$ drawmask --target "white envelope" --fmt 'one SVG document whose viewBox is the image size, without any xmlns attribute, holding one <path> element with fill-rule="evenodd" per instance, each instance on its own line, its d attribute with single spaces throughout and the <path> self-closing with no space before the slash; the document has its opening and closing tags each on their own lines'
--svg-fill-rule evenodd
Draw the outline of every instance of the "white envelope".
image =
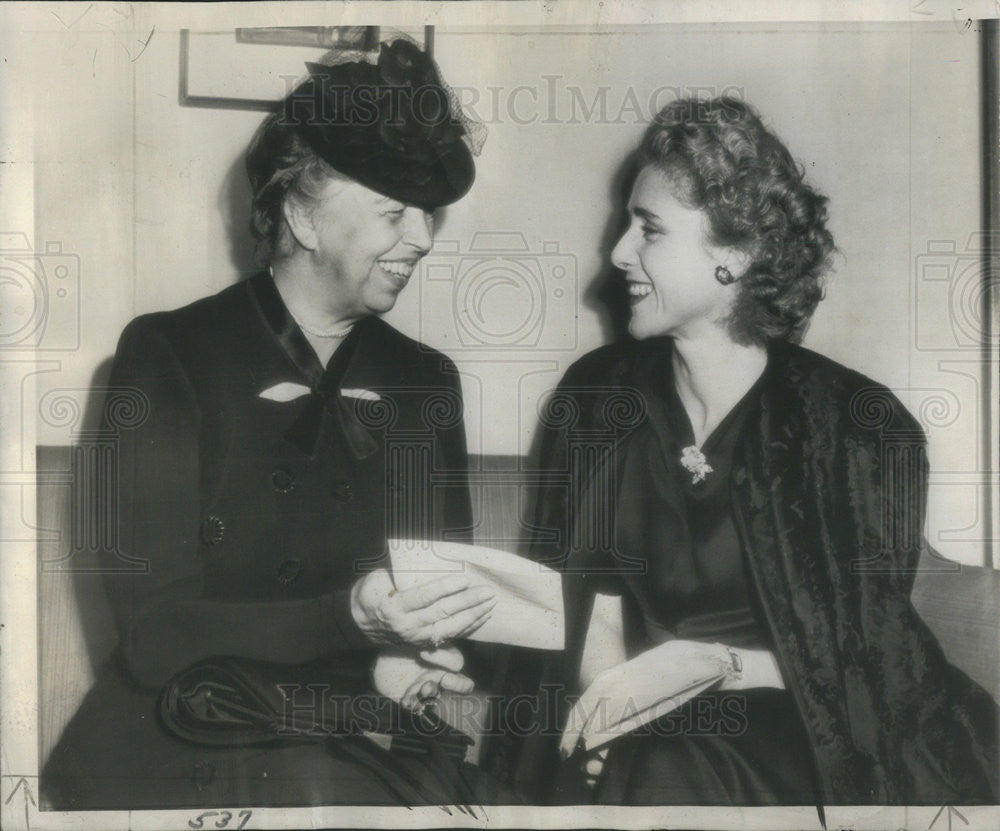
<svg viewBox="0 0 1000 831">
<path fill-rule="evenodd" d="M 392 539 L 388 541 L 394 582 L 397 589 L 404 590 L 450 574 L 467 573 L 472 579 L 473 585 L 487 585 L 496 591 L 497 601 L 490 618 L 468 639 L 485 642 L 502 643 L 541 649 L 560 650 L 564 648 L 565 630 L 561 575 L 547 567 L 511 553 L 487 547 L 448 542 Z"/>
</svg>

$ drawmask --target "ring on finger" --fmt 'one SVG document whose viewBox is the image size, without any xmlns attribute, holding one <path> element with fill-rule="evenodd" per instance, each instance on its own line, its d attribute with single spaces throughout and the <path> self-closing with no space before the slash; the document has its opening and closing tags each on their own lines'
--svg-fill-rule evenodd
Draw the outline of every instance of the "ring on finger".
<svg viewBox="0 0 1000 831">
<path fill-rule="evenodd" d="M 436 649 L 440 647 L 443 644 L 444 640 L 437 631 L 436 623 L 431 626 L 430 633 L 431 634 L 430 639 L 431 645 Z"/>
<path fill-rule="evenodd" d="M 439 696 L 439 692 L 435 692 L 430 695 L 421 697 L 418 704 L 419 708 L 419 714 L 422 715 L 427 711 L 436 712 Z"/>
</svg>

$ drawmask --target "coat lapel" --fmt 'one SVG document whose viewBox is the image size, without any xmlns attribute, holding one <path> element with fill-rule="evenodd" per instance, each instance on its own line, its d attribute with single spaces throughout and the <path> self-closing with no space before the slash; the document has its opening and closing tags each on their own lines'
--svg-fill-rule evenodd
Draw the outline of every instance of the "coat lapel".
<svg viewBox="0 0 1000 831">
<path fill-rule="evenodd" d="M 386 325 L 375 318 L 365 318 L 357 323 L 323 369 L 314 351 L 286 308 L 270 275 L 264 271 L 250 278 L 248 286 L 253 302 L 282 353 L 303 383 L 309 388 L 309 400 L 285 434 L 286 439 L 311 458 L 315 457 L 322 436 L 332 430 L 342 433 L 353 456 L 360 461 L 378 450 L 378 444 L 357 417 L 357 395 L 347 399 L 340 393 L 343 388 L 351 387 L 354 393 L 364 388 L 357 380 L 366 373 L 354 370 L 357 356 L 371 350 L 358 348 L 371 342 L 370 330 Z M 351 384 L 345 382 L 350 374 Z"/>
</svg>

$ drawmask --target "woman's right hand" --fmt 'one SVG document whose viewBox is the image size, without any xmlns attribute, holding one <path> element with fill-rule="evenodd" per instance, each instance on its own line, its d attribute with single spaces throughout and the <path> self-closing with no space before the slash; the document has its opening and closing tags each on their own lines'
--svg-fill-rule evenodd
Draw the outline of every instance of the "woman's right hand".
<svg viewBox="0 0 1000 831">
<path fill-rule="evenodd" d="M 464 656 L 458 648 L 452 646 L 433 650 L 420 650 L 416 656 L 412 648 L 398 647 L 386 649 L 381 652 L 372 669 L 372 679 L 375 690 L 381 694 L 399 702 L 404 708 L 421 713 L 425 707 L 438 701 L 442 693 L 469 694 L 474 688 L 474 680 L 460 673 L 464 666 Z"/>
<path fill-rule="evenodd" d="M 463 574 L 449 575 L 403 591 L 397 591 L 387 570 L 379 569 L 368 574 L 356 582 L 351 591 L 351 613 L 359 627 L 374 644 L 405 644 L 422 648 L 436 648 L 449 641 L 472 634 L 488 619 L 496 603 L 495 591 L 485 586 L 473 586 L 468 576 Z"/>
</svg>

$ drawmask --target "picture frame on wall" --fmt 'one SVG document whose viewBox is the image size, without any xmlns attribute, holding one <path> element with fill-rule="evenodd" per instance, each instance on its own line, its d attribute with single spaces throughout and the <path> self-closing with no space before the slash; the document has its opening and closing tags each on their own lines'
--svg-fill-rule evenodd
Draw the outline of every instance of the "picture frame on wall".
<svg viewBox="0 0 1000 831">
<path fill-rule="evenodd" d="M 180 39 L 178 102 L 180 106 L 269 112 L 307 72 L 306 63 L 336 62 L 338 55 L 375 53 L 382 40 L 408 36 L 430 55 L 433 50 L 433 27 L 336 26 L 332 27 L 248 27 L 217 31 L 181 30 Z"/>
</svg>

